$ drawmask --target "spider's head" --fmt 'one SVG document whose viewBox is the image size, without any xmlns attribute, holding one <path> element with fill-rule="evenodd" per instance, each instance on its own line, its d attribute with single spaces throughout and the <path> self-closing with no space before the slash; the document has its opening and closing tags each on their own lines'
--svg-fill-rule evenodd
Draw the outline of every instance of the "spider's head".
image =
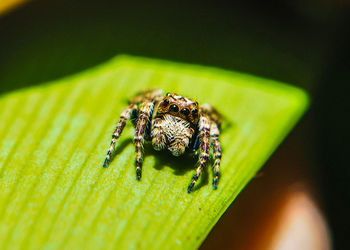
<svg viewBox="0 0 350 250">
<path fill-rule="evenodd" d="M 199 117 L 199 111 L 198 103 L 195 101 L 191 99 L 178 95 L 174 93 L 168 93 L 163 99 L 160 103 L 158 107 L 158 114 L 162 114 L 163 115 L 167 114 L 173 116 L 173 117 L 177 117 L 189 123 L 191 127 L 195 127 L 197 125 Z"/>
<path fill-rule="evenodd" d="M 152 132 L 152 143 L 154 148 L 158 150 L 165 148 L 169 149 L 173 155 L 178 156 L 184 153 L 185 150 L 188 146 L 197 126 L 199 118 L 199 110 L 198 103 L 195 101 L 178 95 L 174 93 L 168 93 L 159 104 L 154 121 Z"/>
</svg>

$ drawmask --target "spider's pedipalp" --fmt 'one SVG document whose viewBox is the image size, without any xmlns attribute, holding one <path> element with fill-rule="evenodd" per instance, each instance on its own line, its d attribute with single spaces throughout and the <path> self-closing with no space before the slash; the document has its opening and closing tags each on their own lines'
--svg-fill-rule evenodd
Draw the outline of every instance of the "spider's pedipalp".
<svg viewBox="0 0 350 250">
<path fill-rule="evenodd" d="M 199 157 L 199 163 L 198 161 L 199 166 L 197 167 L 195 175 L 193 176 L 191 184 L 188 187 L 187 191 L 189 194 L 192 190 L 204 168 L 207 161 L 209 157 L 210 151 L 210 121 L 208 117 L 205 113 L 201 113 L 198 126 L 199 128 L 199 146 L 200 150 Z"/>
<path fill-rule="evenodd" d="M 222 151 L 219 139 L 219 130 L 218 126 L 216 122 L 212 120 L 211 122 L 210 131 L 210 138 L 212 143 L 213 149 L 214 162 L 213 173 L 213 180 L 212 184 L 214 189 L 217 189 L 217 185 L 219 176 L 219 169 L 221 160 L 222 152 Z"/>
<path fill-rule="evenodd" d="M 162 121 L 163 123 L 163 120 L 159 118 L 157 118 L 153 120 L 151 132 L 152 144 L 153 148 L 158 151 L 162 150 L 166 148 L 167 140 L 166 136 L 165 135 L 162 130 L 163 126 Z"/>
<path fill-rule="evenodd" d="M 127 120 L 131 119 L 133 114 L 133 112 L 137 110 L 137 106 L 134 104 L 130 104 L 127 108 L 122 111 L 119 122 L 118 123 L 112 136 L 112 138 L 109 150 L 108 149 L 107 155 L 103 164 L 103 167 L 107 168 L 111 159 L 112 154 L 115 149 L 116 143 L 120 136 L 126 124 Z"/>
</svg>

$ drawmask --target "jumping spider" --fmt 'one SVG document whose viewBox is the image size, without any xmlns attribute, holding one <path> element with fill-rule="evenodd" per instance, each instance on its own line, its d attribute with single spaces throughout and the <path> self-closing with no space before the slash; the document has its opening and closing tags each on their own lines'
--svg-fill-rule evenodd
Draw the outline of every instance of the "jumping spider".
<svg viewBox="0 0 350 250">
<path fill-rule="evenodd" d="M 136 149 L 136 171 L 137 179 L 141 180 L 141 174 L 143 158 L 142 148 L 144 140 L 151 141 L 154 149 L 157 150 L 168 149 L 175 156 L 182 155 L 186 149 L 193 149 L 194 152 L 198 151 L 199 158 L 197 167 L 191 183 L 188 187 L 187 192 L 190 193 L 205 166 L 210 154 L 210 143 L 212 146 L 214 159 L 213 176 L 213 180 L 212 185 L 215 190 L 217 187 L 221 157 L 222 152 L 219 140 L 220 120 L 218 112 L 208 104 L 199 105 L 196 101 L 173 93 L 169 93 L 163 96 L 163 91 L 158 89 L 152 89 L 143 91 L 129 101 L 129 105 L 121 114 L 120 119 L 112 136 L 111 144 L 104 162 L 103 167 L 108 167 L 112 154 L 116 147 L 116 143 L 122 132 L 126 124 L 127 120 L 132 119 L 136 129 L 134 137 L 134 142 Z"/>
</svg>

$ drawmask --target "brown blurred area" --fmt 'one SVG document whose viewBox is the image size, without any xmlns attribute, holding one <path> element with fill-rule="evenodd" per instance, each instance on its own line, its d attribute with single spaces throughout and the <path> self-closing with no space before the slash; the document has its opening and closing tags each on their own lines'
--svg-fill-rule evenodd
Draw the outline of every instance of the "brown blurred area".
<svg viewBox="0 0 350 250">
<path fill-rule="evenodd" d="M 287 249 L 327 250 L 331 249 L 329 229 L 320 208 L 320 202 L 312 175 L 308 170 L 311 163 L 308 143 L 305 139 L 301 123 L 288 137 L 277 150 L 253 180 L 247 186 L 223 215 L 202 245 L 200 250 L 215 249 L 238 249 L 242 250 Z"/>
</svg>

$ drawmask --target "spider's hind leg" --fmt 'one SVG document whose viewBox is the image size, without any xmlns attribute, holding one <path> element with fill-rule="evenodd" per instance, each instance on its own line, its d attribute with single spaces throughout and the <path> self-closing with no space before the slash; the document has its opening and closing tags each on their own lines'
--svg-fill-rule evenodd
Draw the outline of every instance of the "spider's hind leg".
<svg viewBox="0 0 350 250">
<path fill-rule="evenodd" d="M 131 119 L 136 111 L 137 111 L 137 105 L 135 104 L 130 104 L 126 109 L 125 108 L 121 114 L 120 119 L 118 123 L 112 136 L 112 140 L 111 141 L 109 150 L 107 151 L 107 155 L 104 161 L 103 166 L 103 167 L 107 168 L 109 164 L 113 153 L 115 149 L 116 143 L 120 136 L 126 124 L 127 120 Z"/>
<path fill-rule="evenodd" d="M 219 178 L 219 170 L 221 161 L 222 151 L 219 139 L 220 134 L 221 120 L 222 115 L 215 109 L 210 105 L 208 104 L 203 104 L 202 107 L 202 112 L 208 115 L 210 124 L 210 139 L 213 149 L 214 164 L 213 169 L 213 179 L 212 186 L 213 184 L 213 189 L 217 189 L 217 186 Z"/>
</svg>

